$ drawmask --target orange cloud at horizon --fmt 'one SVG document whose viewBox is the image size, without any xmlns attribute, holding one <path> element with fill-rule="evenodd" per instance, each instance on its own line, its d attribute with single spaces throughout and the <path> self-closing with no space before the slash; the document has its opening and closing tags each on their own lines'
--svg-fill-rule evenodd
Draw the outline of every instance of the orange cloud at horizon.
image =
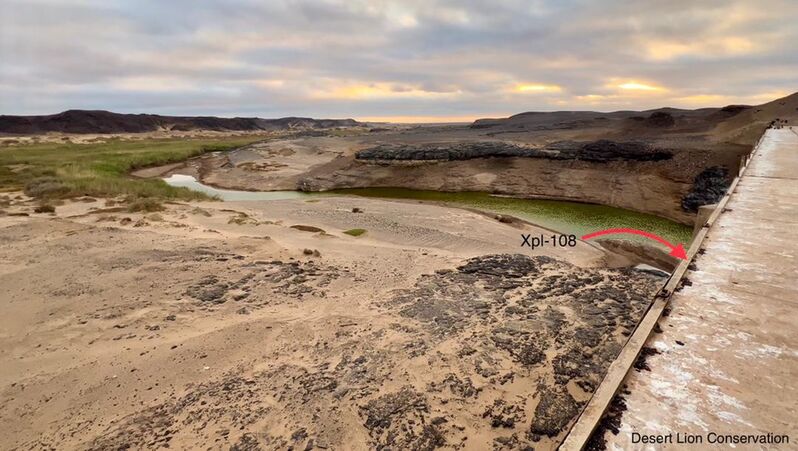
<svg viewBox="0 0 798 451">
<path fill-rule="evenodd" d="M 622 90 L 629 91 L 641 91 L 658 92 L 662 92 L 667 91 L 667 89 L 653 84 L 646 83 L 634 81 L 629 81 L 623 83 L 617 84 L 615 87 Z"/>
<path fill-rule="evenodd" d="M 759 50 L 760 46 L 753 41 L 745 37 L 732 36 L 707 39 L 702 41 L 681 42 L 672 40 L 668 41 L 649 41 L 643 44 L 646 58 L 656 61 L 669 61 L 683 57 L 717 58 L 750 54 Z"/>
<path fill-rule="evenodd" d="M 331 86 L 322 90 L 317 90 L 311 93 L 310 98 L 327 99 L 370 99 L 393 98 L 429 98 L 453 96 L 459 94 L 460 91 L 445 92 L 431 91 L 412 86 L 409 86 L 386 82 L 375 82 L 373 83 L 347 83 Z"/>
<path fill-rule="evenodd" d="M 524 93 L 535 93 L 560 92 L 562 91 L 562 87 L 558 85 L 550 84 L 543 84 L 532 83 L 528 84 L 520 84 L 515 87 L 516 91 Z"/>
</svg>

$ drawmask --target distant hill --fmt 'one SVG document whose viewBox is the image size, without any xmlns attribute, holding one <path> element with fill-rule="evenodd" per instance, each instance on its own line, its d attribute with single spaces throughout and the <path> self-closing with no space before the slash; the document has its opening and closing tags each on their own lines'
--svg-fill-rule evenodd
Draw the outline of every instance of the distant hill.
<svg viewBox="0 0 798 451">
<path fill-rule="evenodd" d="M 791 125 L 798 125 L 798 92 L 785 97 L 757 106 L 731 105 L 720 108 L 703 108 L 694 110 L 667 108 L 642 111 L 621 111 L 606 113 L 587 111 L 527 112 L 504 118 L 478 119 L 469 126 L 474 129 L 484 129 L 489 136 L 525 133 L 580 131 L 596 130 L 604 136 L 615 136 L 627 139 L 644 139 L 652 137 L 680 136 L 706 137 L 715 141 L 751 146 L 755 143 L 766 127 L 775 121 L 786 121 Z"/>
<path fill-rule="evenodd" d="M 288 117 L 275 119 L 251 118 L 223 118 L 211 116 L 166 116 L 150 114 L 123 114 L 99 110 L 69 110 L 54 115 L 26 116 L 0 115 L 0 133 L 26 135 L 53 132 L 83 134 L 136 133 L 158 131 L 184 131 L 199 130 L 222 131 L 267 131 L 291 129 L 313 129 L 360 126 L 362 124 L 352 119 L 318 119 L 295 117 Z"/>
<path fill-rule="evenodd" d="M 788 96 L 769 102 L 749 108 L 720 122 L 713 131 L 716 136 L 722 136 L 726 140 L 732 142 L 741 142 L 753 144 L 757 141 L 766 127 L 777 120 L 792 126 L 798 126 L 798 91 Z"/>
</svg>

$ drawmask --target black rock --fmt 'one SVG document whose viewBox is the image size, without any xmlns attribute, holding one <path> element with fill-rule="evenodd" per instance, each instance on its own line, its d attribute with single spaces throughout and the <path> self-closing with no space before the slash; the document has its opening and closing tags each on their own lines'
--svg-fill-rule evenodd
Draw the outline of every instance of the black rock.
<svg viewBox="0 0 798 451">
<path fill-rule="evenodd" d="M 718 202 L 725 194 L 730 184 L 728 170 L 722 167 L 715 166 L 704 169 L 694 180 L 693 186 L 690 191 L 682 200 L 681 206 L 683 210 L 690 212 L 697 212 L 700 206 L 713 204 Z"/>
</svg>

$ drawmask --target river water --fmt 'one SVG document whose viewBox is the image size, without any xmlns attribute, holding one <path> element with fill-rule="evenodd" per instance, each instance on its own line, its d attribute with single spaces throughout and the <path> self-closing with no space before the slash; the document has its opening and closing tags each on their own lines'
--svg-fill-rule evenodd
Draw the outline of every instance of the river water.
<svg viewBox="0 0 798 451">
<path fill-rule="evenodd" d="M 389 188 L 345 189 L 321 193 L 306 193 L 295 191 L 279 191 L 257 192 L 217 189 L 198 182 L 194 177 L 183 175 L 173 175 L 163 180 L 170 185 L 200 191 L 227 201 L 263 201 L 289 199 L 310 199 L 333 195 L 359 196 L 376 198 L 399 199 L 446 203 L 454 206 L 467 207 L 503 214 L 512 215 L 553 230 L 579 236 L 602 229 L 627 227 L 644 230 L 659 235 L 672 243 L 689 243 L 693 229 L 687 226 L 656 216 L 613 207 L 575 202 L 534 199 L 522 199 L 498 196 L 480 192 L 463 192 L 455 193 Z M 644 238 L 631 235 L 623 235 L 626 239 L 641 240 Z"/>
</svg>

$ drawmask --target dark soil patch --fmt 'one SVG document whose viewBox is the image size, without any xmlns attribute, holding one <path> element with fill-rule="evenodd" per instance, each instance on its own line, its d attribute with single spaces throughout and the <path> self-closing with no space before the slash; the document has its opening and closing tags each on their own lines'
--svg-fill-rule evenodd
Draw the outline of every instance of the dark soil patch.
<svg viewBox="0 0 798 451">
<path fill-rule="evenodd" d="M 659 354 L 661 353 L 657 349 L 649 347 L 643 347 L 636 361 L 635 360 L 634 368 L 638 371 L 652 371 L 647 362 L 648 357 Z"/>
<path fill-rule="evenodd" d="M 581 405 L 564 389 L 559 389 L 555 390 L 544 390 L 541 394 L 540 399 L 530 426 L 530 432 L 534 434 L 545 435 L 551 437 L 558 435 L 570 422 L 579 413 Z"/>
<path fill-rule="evenodd" d="M 454 270 L 440 270 L 433 274 L 421 276 L 411 289 L 396 290 L 384 306 L 413 321 L 421 331 L 418 336 L 432 348 L 437 341 L 456 340 L 465 344 L 456 354 L 463 365 L 471 365 L 471 370 L 498 386 L 504 383 L 503 374 L 543 374 L 548 382 L 540 384 L 529 395 L 541 397 L 533 418 L 526 419 L 510 405 L 515 401 L 502 399 L 485 411 L 483 417 L 494 427 L 517 428 L 520 421 L 527 422 L 530 437 L 558 437 L 576 416 L 581 406 L 568 391 L 574 383 L 587 394 L 593 392 L 626 341 L 626 337 L 635 327 L 663 279 L 640 271 L 622 270 L 582 269 L 551 257 L 502 254 L 472 258 Z M 452 394 L 450 399 L 465 403 L 480 387 L 472 388 L 471 379 L 451 374 L 442 382 L 430 385 L 430 390 L 441 395 Z M 501 442 L 514 443 L 510 436 Z"/>
<path fill-rule="evenodd" d="M 36 213 L 54 213 L 55 211 L 55 207 L 51 205 L 40 205 L 36 207 L 35 206 L 34 211 Z"/>
<path fill-rule="evenodd" d="M 189 430 L 199 434 L 209 423 L 222 422 L 242 430 L 267 414 L 270 408 L 258 403 L 258 399 L 263 395 L 263 387 L 258 377 L 248 378 L 235 375 L 229 375 L 218 380 L 190 386 L 186 394 L 174 400 L 148 408 L 118 421 L 87 447 L 92 450 L 144 448 L 168 448 L 173 435 L 179 430 Z M 256 442 L 245 440 L 240 449 L 257 449 L 250 447 Z"/>
<path fill-rule="evenodd" d="M 513 428 L 515 424 L 524 420 L 524 410 L 523 406 L 509 403 L 502 399 L 497 399 L 483 414 L 483 418 L 489 418 L 492 427 L 496 428 L 500 427 L 509 428 Z"/>
<path fill-rule="evenodd" d="M 326 232 L 322 229 L 317 227 L 305 225 L 293 225 L 289 227 L 295 229 L 302 231 L 316 233 L 321 232 Z"/>
<path fill-rule="evenodd" d="M 436 426 L 431 424 L 425 424 L 429 408 L 426 398 L 409 387 L 404 387 L 397 392 L 387 394 L 366 403 L 361 409 L 361 414 L 365 419 L 365 425 L 377 449 L 383 450 L 394 449 L 432 450 L 444 444 L 446 440 Z"/>
<path fill-rule="evenodd" d="M 211 275 L 203 278 L 196 284 L 187 289 L 186 294 L 194 298 L 203 302 L 218 303 L 225 303 L 224 296 L 230 288 L 229 283 L 220 282 L 216 276 Z"/>
</svg>

